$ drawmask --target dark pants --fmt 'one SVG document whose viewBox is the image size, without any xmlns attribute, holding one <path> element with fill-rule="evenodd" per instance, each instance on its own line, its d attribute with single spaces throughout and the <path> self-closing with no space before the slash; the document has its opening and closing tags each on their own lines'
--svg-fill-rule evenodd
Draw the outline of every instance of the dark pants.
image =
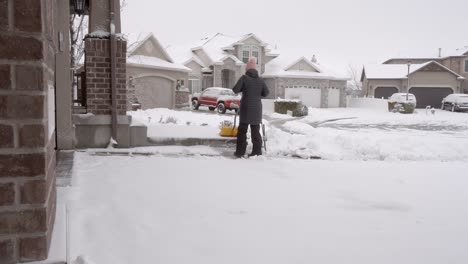
<svg viewBox="0 0 468 264">
<path fill-rule="evenodd" d="M 244 123 L 240 123 L 239 125 L 237 137 L 237 142 L 235 155 L 241 155 L 243 156 L 245 154 L 248 143 L 247 142 L 247 132 L 249 124 Z M 253 146 L 252 153 L 250 154 L 255 155 L 262 155 L 262 138 L 260 132 L 260 125 L 250 125 L 251 133 L 251 138 Z"/>
</svg>

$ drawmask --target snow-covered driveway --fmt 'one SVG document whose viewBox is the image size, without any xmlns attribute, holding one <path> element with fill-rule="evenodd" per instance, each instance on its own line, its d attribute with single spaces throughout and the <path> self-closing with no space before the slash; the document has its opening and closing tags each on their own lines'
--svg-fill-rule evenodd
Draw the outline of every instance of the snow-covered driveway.
<svg viewBox="0 0 468 264">
<path fill-rule="evenodd" d="M 468 191 L 468 163 L 452 162 L 309 161 L 296 159 L 264 159 L 234 160 L 221 158 L 117 157 L 99 157 L 85 151 L 76 155 L 73 185 L 70 192 L 72 258 L 83 253 L 96 263 L 110 263 L 114 264 L 145 263 L 178 264 L 183 263 L 206 264 L 310 263 L 333 264 L 349 263 L 390 264 L 440 263 L 463 264 L 468 262 Z"/>
<path fill-rule="evenodd" d="M 416 114 L 407 115 L 389 112 L 385 109 L 369 109 L 347 108 L 325 109 L 309 108 L 309 116 L 302 118 L 292 118 L 286 115 L 274 114 L 264 114 L 267 129 L 268 143 L 268 156 L 284 156 L 319 157 L 329 160 L 374 160 L 397 161 L 468 161 L 468 113 L 454 113 L 446 111 L 436 110 L 435 115 L 429 114 L 423 109 L 418 109 Z M 218 138 L 219 123 L 224 120 L 233 121 L 233 115 L 216 115 L 199 112 L 176 111 L 165 109 L 155 109 L 145 111 L 129 112 L 135 119 L 148 125 L 150 136 L 161 137 L 183 137 Z"/>
</svg>

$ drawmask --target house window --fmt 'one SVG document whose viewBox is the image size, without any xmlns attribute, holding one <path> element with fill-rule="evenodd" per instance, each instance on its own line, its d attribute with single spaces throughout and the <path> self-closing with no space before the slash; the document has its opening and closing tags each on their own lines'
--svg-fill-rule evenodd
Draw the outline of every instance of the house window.
<svg viewBox="0 0 468 264">
<path fill-rule="evenodd" d="M 468 72 L 468 60 L 463 61 L 465 62 L 464 69 L 465 72 Z"/>
<path fill-rule="evenodd" d="M 184 80 L 177 80 L 176 86 L 176 90 L 179 90 L 184 88 Z"/>
<path fill-rule="evenodd" d="M 188 86 L 189 90 L 193 93 L 197 92 L 201 92 L 201 88 L 200 81 L 199 79 L 189 79 L 188 82 Z"/>
<path fill-rule="evenodd" d="M 250 52 L 249 51 L 244 49 L 243 51 L 243 55 L 242 60 L 244 63 L 247 63 L 249 59 L 250 56 Z"/>
<path fill-rule="evenodd" d="M 257 60 L 257 65 L 259 62 L 259 48 L 255 46 L 252 46 L 251 49 L 252 53 L 251 51 L 251 56 L 256 58 Z"/>
<path fill-rule="evenodd" d="M 245 63 L 247 63 L 250 57 L 255 57 L 257 60 L 257 64 L 259 63 L 260 53 L 260 49 L 256 46 L 245 45 L 243 48 L 242 57 L 242 61 Z"/>
</svg>

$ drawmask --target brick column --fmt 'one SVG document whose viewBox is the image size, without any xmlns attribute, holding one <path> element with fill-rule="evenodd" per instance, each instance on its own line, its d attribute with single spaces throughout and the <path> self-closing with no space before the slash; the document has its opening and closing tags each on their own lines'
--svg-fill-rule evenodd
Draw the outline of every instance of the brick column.
<svg viewBox="0 0 468 264">
<path fill-rule="evenodd" d="M 56 192 L 55 185 L 55 144 L 53 106 L 54 108 L 54 89 L 56 33 L 54 28 L 56 11 L 56 0 L 0 0 L 0 263 L 4 264 L 47 259 L 55 215 Z"/>
<path fill-rule="evenodd" d="M 111 99 L 111 79 L 110 56 L 110 42 L 109 38 L 94 38 L 88 37 L 85 41 L 85 66 L 86 76 L 87 98 L 87 112 L 97 115 L 111 115 L 112 104 Z M 127 108 L 126 71 L 126 52 L 127 44 L 125 40 L 117 40 L 117 47 L 116 51 L 117 63 L 117 111 L 118 115 L 126 115 Z"/>
</svg>

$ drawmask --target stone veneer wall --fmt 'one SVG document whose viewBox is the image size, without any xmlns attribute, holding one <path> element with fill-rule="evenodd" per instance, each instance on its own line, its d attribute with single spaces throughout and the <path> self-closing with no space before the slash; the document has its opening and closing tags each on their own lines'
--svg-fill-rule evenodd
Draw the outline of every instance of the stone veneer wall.
<svg viewBox="0 0 468 264">
<path fill-rule="evenodd" d="M 181 108 L 190 106 L 190 91 L 182 91 L 178 90 L 180 91 L 176 91 L 175 98 L 176 96 L 175 103 L 175 107 L 177 108 Z"/>
<path fill-rule="evenodd" d="M 111 115 L 112 104 L 111 97 L 111 83 L 110 42 L 109 38 L 92 38 L 88 37 L 85 41 L 85 64 L 86 78 L 87 100 L 87 112 L 97 115 Z M 116 75 L 117 79 L 116 85 L 117 95 L 117 115 L 125 115 L 127 110 L 130 110 L 127 101 L 126 72 L 126 57 L 127 41 L 119 39 L 117 41 L 116 55 L 117 61 Z"/>
<path fill-rule="evenodd" d="M 55 174 L 55 134 L 53 130 L 55 117 L 53 116 L 55 80 L 55 54 L 57 46 L 55 24 L 57 4 L 55 0 L 0 0 L 0 263 L 5 264 L 47 259 L 55 217 L 56 201 Z"/>
</svg>

